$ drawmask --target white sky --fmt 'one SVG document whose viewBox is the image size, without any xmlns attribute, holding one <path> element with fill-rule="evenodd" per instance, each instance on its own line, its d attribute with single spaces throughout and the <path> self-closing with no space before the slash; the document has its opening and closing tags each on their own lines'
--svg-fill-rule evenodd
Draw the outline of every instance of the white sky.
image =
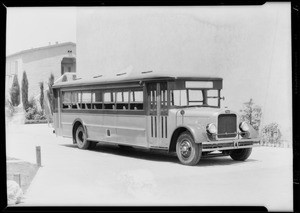
<svg viewBox="0 0 300 213">
<path fill-rule="evenodd" d="M 43 8 L 39 7 L 15 8 L 8 8 L 7 17 L 7 28 L 6 55 L 8 55 L 24 50 L 43 46 L 47 46 L 50 41 L 53 45 L 57 40 L 59 43 L 66 42 L 76 42 L 76 8 L 54 7 L 47 7 Z"/>
</svg>

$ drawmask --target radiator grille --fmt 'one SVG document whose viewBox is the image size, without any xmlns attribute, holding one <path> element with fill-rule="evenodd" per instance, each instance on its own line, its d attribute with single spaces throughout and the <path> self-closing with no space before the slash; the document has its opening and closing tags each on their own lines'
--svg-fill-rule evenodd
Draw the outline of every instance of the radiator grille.
<svg viewBox="0 0 300 213">
<path fill-rule="evenodd" d="M 218 138 L 227 138 L 236 137 L 237 127 L 236 122 L 237 124 L 237 116 L 234 114 L 220 114 L 218 118 Z"/>
</svg>

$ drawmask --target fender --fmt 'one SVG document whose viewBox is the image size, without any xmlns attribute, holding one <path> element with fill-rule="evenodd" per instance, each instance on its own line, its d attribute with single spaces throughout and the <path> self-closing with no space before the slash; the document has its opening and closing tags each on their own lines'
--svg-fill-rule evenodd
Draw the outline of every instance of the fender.
<svg viewBox="0 0 300 213">
<path fill-rule="evenodd" d="M 79 118 L 77 118 L 73 121 L 72 126 L 72 135 L 73 137 L 73 132 L 74 124 L 78 121 L 82 124 L 84 129 L 86 133 L 86 137 L 88 138 L 88 133 L 85 123 Z"/>
<path fill-rule="evenodd" d="M 177 129 L 181 127 L 186 128 L 192 135 L 195 141 L 195 143 L 201 143 L 209 140 L 208 139 L 208 138 L 206 134 L 206 129 L 199 125 L 187 124 L 189 125 L 183 125 L 177 126 L 176 130 Z"/>
<path fill-rule="evenodd" d="M 259 134 L 258 131 L 253 128 L 252 125 L 248 124 L 249 128 L 249 134 L 250 132 L 249 138 L 253 138 L 251 139 L 255 138 L 259 138 Z"/>
</svg>

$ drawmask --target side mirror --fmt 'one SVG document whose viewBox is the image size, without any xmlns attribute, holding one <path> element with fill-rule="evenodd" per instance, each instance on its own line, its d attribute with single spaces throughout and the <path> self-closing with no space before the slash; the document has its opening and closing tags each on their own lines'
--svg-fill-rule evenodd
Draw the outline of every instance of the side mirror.
<svg viewBox="0 0 300 213">
<path fill-rule="evenodd" d="M 223 97 L 221 97 L 218 99 L 224 100 L 225 100 L 225 99 L 224 95 Z"/>
</svg>

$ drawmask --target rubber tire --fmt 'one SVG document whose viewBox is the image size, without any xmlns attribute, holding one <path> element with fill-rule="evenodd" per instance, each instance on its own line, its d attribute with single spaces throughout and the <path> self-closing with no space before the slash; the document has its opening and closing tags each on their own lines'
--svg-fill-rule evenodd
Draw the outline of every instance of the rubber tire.
<svg viewBox="0 0 300 213">
<path fill-rule="evenodd" d="M 240 149 L 232 150 L 231 154 L 230 155 L 231 158 L 236 161 L 245 161 L 250 155 L 252 151 L 252 148 L 246 148 L 244 149 Z"/>
<path fill-rule="evenodd" d="M 75 140 L 78 148 L 81 149 L 88 149 L 90 146 L 92 142 L 91 141 L 87 141 L 86 138 L 86 134 L 85 130 L 82 125 L 79 125 L 76 130 L 75 135 Z M 80 141 L 79 136 L 78 136 L 81 131 L 84 135 L 82 144 L 81 142 L 78 141 Z"/>
<path fill-rule="evenodd" d="M 193 166 L 197 164 L 200 160 L 202 153 L 202 145 L 200 144 L 196 144 L 191 134 L 187 131 L 186 131 L 182 133 L 181 133 L 177 140 L 176 145 L 176 150 L 177 156 L 180 162 L 184 165 Z M 192 147 L 191 147 L 192 149 L 190 157 L 188 159 L 184 159 L 181 154 L 180 149 L 180 144 L 183 140 L 187 140 L 191 143 Z"/>
</svg>

